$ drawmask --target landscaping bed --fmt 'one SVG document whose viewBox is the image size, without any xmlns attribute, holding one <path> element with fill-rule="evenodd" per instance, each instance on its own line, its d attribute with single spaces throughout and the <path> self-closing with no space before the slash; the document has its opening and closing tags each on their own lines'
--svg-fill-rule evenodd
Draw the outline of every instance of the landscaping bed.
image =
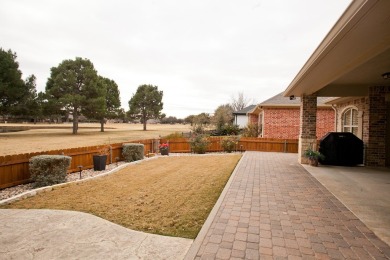
<svg viewBox="0 0 390 260">
<path fill-rule="evenodd" d="M 95 177 L 102 174 L 106 173 L 114 169 L 119 166 L 123 165 L 126 162 L 122 161 L 121 162 L 110 164 L 106 166 L 106 170 L 100 171 L 95 171 L 91 169 L 82 170 L 81 174 L 81 178 L 80 179 L 80 174 L 79 172 L 75 172 L 70 174 L 67 174 L 66 178 L 66 182 L 70 182 L 77 181 L 81 179 L 83 180 Z M 24 184 L 15 186 L 13 187 L 2 189 L 0 191 L 0 201 L 3 200 L 8 199 L 17 195 L 30 191 L 34 189 L 32 183 L 27 183 L 29 184 Z"/>
<path fill-rule="evenodd" d="M 190 238 L 195 238 L 219 196 L 240 158 L 241 154 L 217 154 L 219 155 L 183 156 L 172 156 L 136 162 L 112 174 L 80 183 L 71 183 L 20 201 L 4 206 L 0 208 L 49 209 L 75 210 L 93 214 L 128 228 L 157 234 Z"/>
</svg>

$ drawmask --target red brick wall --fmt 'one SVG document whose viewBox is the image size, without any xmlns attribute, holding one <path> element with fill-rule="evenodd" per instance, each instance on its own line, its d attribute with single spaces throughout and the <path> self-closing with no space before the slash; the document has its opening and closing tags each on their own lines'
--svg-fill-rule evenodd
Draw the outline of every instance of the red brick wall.
<svg viewBox="0 0 390 260">
<path fill-rule="evenodd" d="M 249 123 L 253 124 L 257 124 L 258 122 L 258 115 L 254 114 L 249 114 Z"/>
<path fill-rule="evenodd" d="M 300 108 L 264 108 L 263 131 L 263 138 L 273 138 L 294 139 L 298 139 L 299 135 L 300 119 Z"/>
<path fill-rule="evenodd" d="M 298 139 L 300 130 L 300 108 L 299 107 L 295 108 L 264 108 L 264 114 L 263 137 L 266 138 Z M 335 125 L 335 114 L 334 109 L 331 108 L 327 109 L 317 109 L 317 138 L 319 139 L 329 131 L 335 131 L 334 127 Z"/>
<path fill-rule="evenodd" d="M 321 139 L 326 133 L 336 131 L 335 124 L 335 111 L 331 108 L 318 108 L 317 111 L 317 122 L 316 129 L 317 139 Z"/>
<path fill-rule="evenodd" d="M 381 167 L 390 166 L 390 158 L 389 154 L 390 148 L 385 146 L 390 145 L 388 137 L 389 128 L 387 130 L 388 118 L 387 120 L 388 114 L 387 113 L 388 105 L 386 101 L 386 94 L 390 94 L 390 87 L 379 87 L 369 87 L 369 125 L 368 141 L 366 144 L 366 165 L 368 166 Z"/>
</svg>

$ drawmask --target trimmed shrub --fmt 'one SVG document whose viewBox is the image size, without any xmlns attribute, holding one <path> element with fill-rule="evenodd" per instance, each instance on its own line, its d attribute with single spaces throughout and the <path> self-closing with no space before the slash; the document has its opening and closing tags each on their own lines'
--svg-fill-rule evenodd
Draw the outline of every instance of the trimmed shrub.
<svg viewBox="0 0 390 260">
<path fill-rule="evenodd" d="M 244 128 L 242 136 L 245 137 L 258 137 L 259 135 L 260 130 L 258 124 L 256 123 L 250 123 Z"/>
<path fill-rule="evenodd" d="M 123 144 L 122 149 L 122 155 L 124 159 L 126 162 L 130 162 L 134 161 L 141 160 L 144 158 L 144 146 L 143 144 L 133 143 L 126 143 L 128 144 Z"/>
<path fill-rule="evenodd" d="M 221 145 L 224 151 L 228 153 L 230 153 L 234 150 L 235 150 L 238 143 L 238 139 L 237 137 L 229 136 L 228 137 L 224 137 L 221 141 Z"/>
<path fill-rule="evenodd" d="M 208 136 L 204 135 L 196 135 L 192 137 L 191 137 L 189 141 L 191 149 L 194 153 L 198 154 L 202 154 L 206 153 L 208 147 L 210 142 L 209 143 Z"/>
<path fill-rule="evenodd" d="M 29 169 L 33 183 L 34 188 L 52 185 L 62 183 L 66 181 L 66 174 L 71 162 L 72 157 L 61 155 L 41 155 L 30 158 L 29 163 Z"/>
</svg>

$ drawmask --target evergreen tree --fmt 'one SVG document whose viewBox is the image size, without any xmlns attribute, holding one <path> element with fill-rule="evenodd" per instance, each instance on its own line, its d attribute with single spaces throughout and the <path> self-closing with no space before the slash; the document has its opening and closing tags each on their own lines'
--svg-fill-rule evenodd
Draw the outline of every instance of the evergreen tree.
<svg viewBox="0 0 390 260">
<path fill-rule="evenodd" d="M 120 112 L 120 94 L 118 86 L 113 80 L 99 76 L 98 86 L 99 92 L 101 96 L 95 99 L 94 102 L 89 102 L 89 104 L 83 108 L 83 114 L 89 117 L 99 120 L 101 127 L 101 132 L 104 132 L 104 125 L 107 119 L 112 119 L 118 117 Z"/>
<path fill-rule="evenodd" d="M 73 117 L 73 134 L 77 134 L 78 128 L 78 118 L 83 108 L 89 107 L 89 109 L 101 109 L 104 103 L 101 84 L 98 84 L 98 74 L 90 60 L 77 57 L 75 60 L 65 60 L 56 67 L 51 68 L 51 74 L 46 86 L 46 91 L 50 98 L 58 102 L 62 108 L 72 113 Z"/>
<path fill-rule="evenodd" d="M 19 65 L 17 61 L 16 62 L 17 55 L 10 50 L 6 51 L 0 48 L 0 115 L 2 115 L 4 120 L 6 120 L 7 116 L 17 114 L 18 107 L 29 94 L 28 87 L 22 79 L 22 73 L 19 69 Z"/>
<path fill-rule="evenodd" d="M 149 85 L 142 85 L 138 87 L 137 92 L 132 96 L 129 102 L 130 111 L 128 112 L 132 115 L 140 115 L 143 123 L 143 130 L 146 131 L 146 125 L 148 119 L 157 118 L 160 116 L 160 112 L 162 111 L 163 107 L 162 96 L 163 98 L 163 91 L 159 91 L 157 86 Z"/>
</svg>

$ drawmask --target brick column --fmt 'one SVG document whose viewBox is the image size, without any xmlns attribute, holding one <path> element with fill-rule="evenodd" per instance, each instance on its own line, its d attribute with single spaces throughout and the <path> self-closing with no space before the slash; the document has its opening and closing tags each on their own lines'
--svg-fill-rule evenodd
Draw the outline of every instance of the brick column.
<svg viewBox="0 0 390 260">
<path fill-rule="evenodd" d="M 302 156 L 305 150 L 311 147 L 311 148 L 316 149 L 317 147 L 316 127 L 317 105 L 317 96 L 313 94 L 314 95 L 304 95 L 301 97 L 300 116 L 300 132 L 298 152 L 298 161 L 304 164 L 308 164 L 308 159 Z"/>
<path fill-rule="evenodd" d="M 390 102 L 389 98 L 390 92 L 390 87 L 380 87 L 376 86 L 369 88 L 369 116 L 368 139 L 366 143 L 366 161 L 365 163 L 367 166 L 382 167 L 388 166 L 390 162 L 389 155 L 386 156 L 386 151 L 390 152 L 389 144 L 389 140 L 387 140 L 390 136 L 388 122 L 390 118 L 387 118 L 389 114 L 389 107 L 388 102 Z"/>
</svg>

